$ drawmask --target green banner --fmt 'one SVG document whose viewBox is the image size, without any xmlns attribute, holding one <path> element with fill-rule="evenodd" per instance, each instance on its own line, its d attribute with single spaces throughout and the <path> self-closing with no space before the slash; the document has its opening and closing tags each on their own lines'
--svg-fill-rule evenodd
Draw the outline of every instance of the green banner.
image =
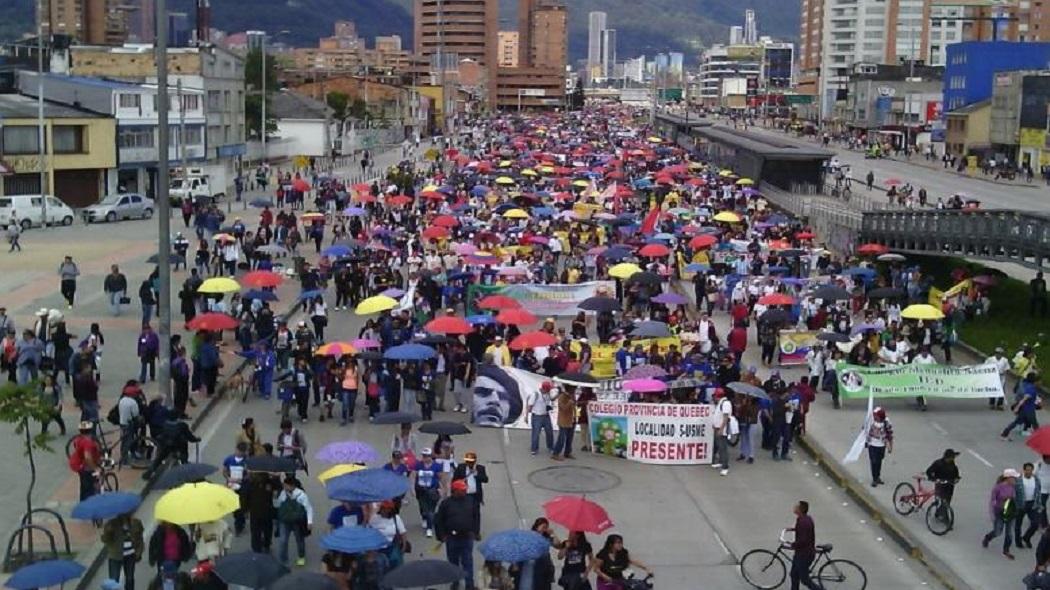
<svg viewBox="0 0 1050 590">
<path fill-rule="evenodd" d="M 472 315 L 484 313 L 486 311 L 475 308 L 475 303 L 486 296 L 496 294 L 502 294 L 506 287 L 502 285 L 489 285 L 469 284 L 467 290 L 467 295 L 466 305 L 467 315 Z"/>
<path fill-rule="evenodd" d="M 931 364 L 912 364 L 883 367 L 867 367 L 839 363 L 836 369 L 839 393 L 844 398 L 907 398 L 922 396 L 948 398 L 986 398 L 1003 396 L 1002 381 L 994 364 L 954 366 Z"/>
</svg>

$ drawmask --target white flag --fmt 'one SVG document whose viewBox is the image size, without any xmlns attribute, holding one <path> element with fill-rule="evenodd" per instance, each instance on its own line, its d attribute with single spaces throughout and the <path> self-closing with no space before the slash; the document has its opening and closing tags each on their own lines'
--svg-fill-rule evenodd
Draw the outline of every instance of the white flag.
<svg viewBox="0 0 1050 590">
<path fill-rule="evenodd" d="M 858 434 L 849 451 L 843 460 L 844 463 L 849 463 L 856 462 L 860 457 L 865 447 L 868 431 L 873 419 L 873 396 L 869 394 L 867 411 L 863 426 Z"/>
</svg>

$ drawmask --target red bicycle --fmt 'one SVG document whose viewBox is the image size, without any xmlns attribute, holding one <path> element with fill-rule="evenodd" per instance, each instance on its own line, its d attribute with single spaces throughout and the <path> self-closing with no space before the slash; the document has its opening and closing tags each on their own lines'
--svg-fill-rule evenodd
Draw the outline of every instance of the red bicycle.
<svg viewBox="0 0 1050 590">
<path fill-rule="evenodd" d="M 926 511 L 925 519 L 927 527 L 931 533 L 940 536 L 947 534 L 954 526 L 954 512 L 949 503 L 936 494 L 935 488 L 923 487 L 923 481 L 927 479 L 924 474 L 918 474 L 914 476 L 916 484 L 915 486 L 908 482 L 899 483 L 894 490 L 893 497 L 894 509 L 900 514 L 906 516 L 920 509 L 932 500 L 932 502 Z M 955 483 L 953 482 L 932 482 L 936 483 Z"/>
</svg>

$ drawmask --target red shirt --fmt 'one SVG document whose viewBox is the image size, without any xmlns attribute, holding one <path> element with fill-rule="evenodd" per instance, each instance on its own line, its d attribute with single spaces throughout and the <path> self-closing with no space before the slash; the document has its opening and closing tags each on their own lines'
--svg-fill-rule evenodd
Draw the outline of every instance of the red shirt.
<svg viewBox="0 0 1050 590">
<path fill-rule="evenodd" d="M 727 343 L 730 350 L 735 353 L 741 353 L 746 350 L 747 340 L 747 330 L 741 327 L 737 327 L 731 330 L 727 338 Z"/>
<path fill-rule="evenodd" d="M 86 457 L 92 456 L 97 464 L 98 458 L 100 451 L 98 444 L 92 437 L 85 435 L 79 435 L 74 439 L 73 450 L 69 458 L 69 465 L 70 469 L 76 472 L 83 471 L 87 466 Z"/>
<path fill-rule="evenodd" d="M 742 303 L 738 303 L 733 306 L 731 313 L 734 323 L 742 321 L 747 318 L 749 314 L 747 305 Z"/>
</svg>

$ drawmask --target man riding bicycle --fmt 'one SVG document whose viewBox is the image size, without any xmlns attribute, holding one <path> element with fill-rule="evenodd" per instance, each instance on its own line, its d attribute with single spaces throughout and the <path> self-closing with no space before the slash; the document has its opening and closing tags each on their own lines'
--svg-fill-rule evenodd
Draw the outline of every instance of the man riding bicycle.
<svg viewBox="0 0 1050 590">
<path fill-rule="evenodd" d="M 945 505 L 950 505 L 953 496 L 955 485 L 961 477 L 954 459 L 960 454 L 952 449 L 946 449 L 940 459 L 935 460 L 927 469 L 925 473 L 928 479 L 935 484 L 935 496 L 943 501 Z"/>
</svg>

